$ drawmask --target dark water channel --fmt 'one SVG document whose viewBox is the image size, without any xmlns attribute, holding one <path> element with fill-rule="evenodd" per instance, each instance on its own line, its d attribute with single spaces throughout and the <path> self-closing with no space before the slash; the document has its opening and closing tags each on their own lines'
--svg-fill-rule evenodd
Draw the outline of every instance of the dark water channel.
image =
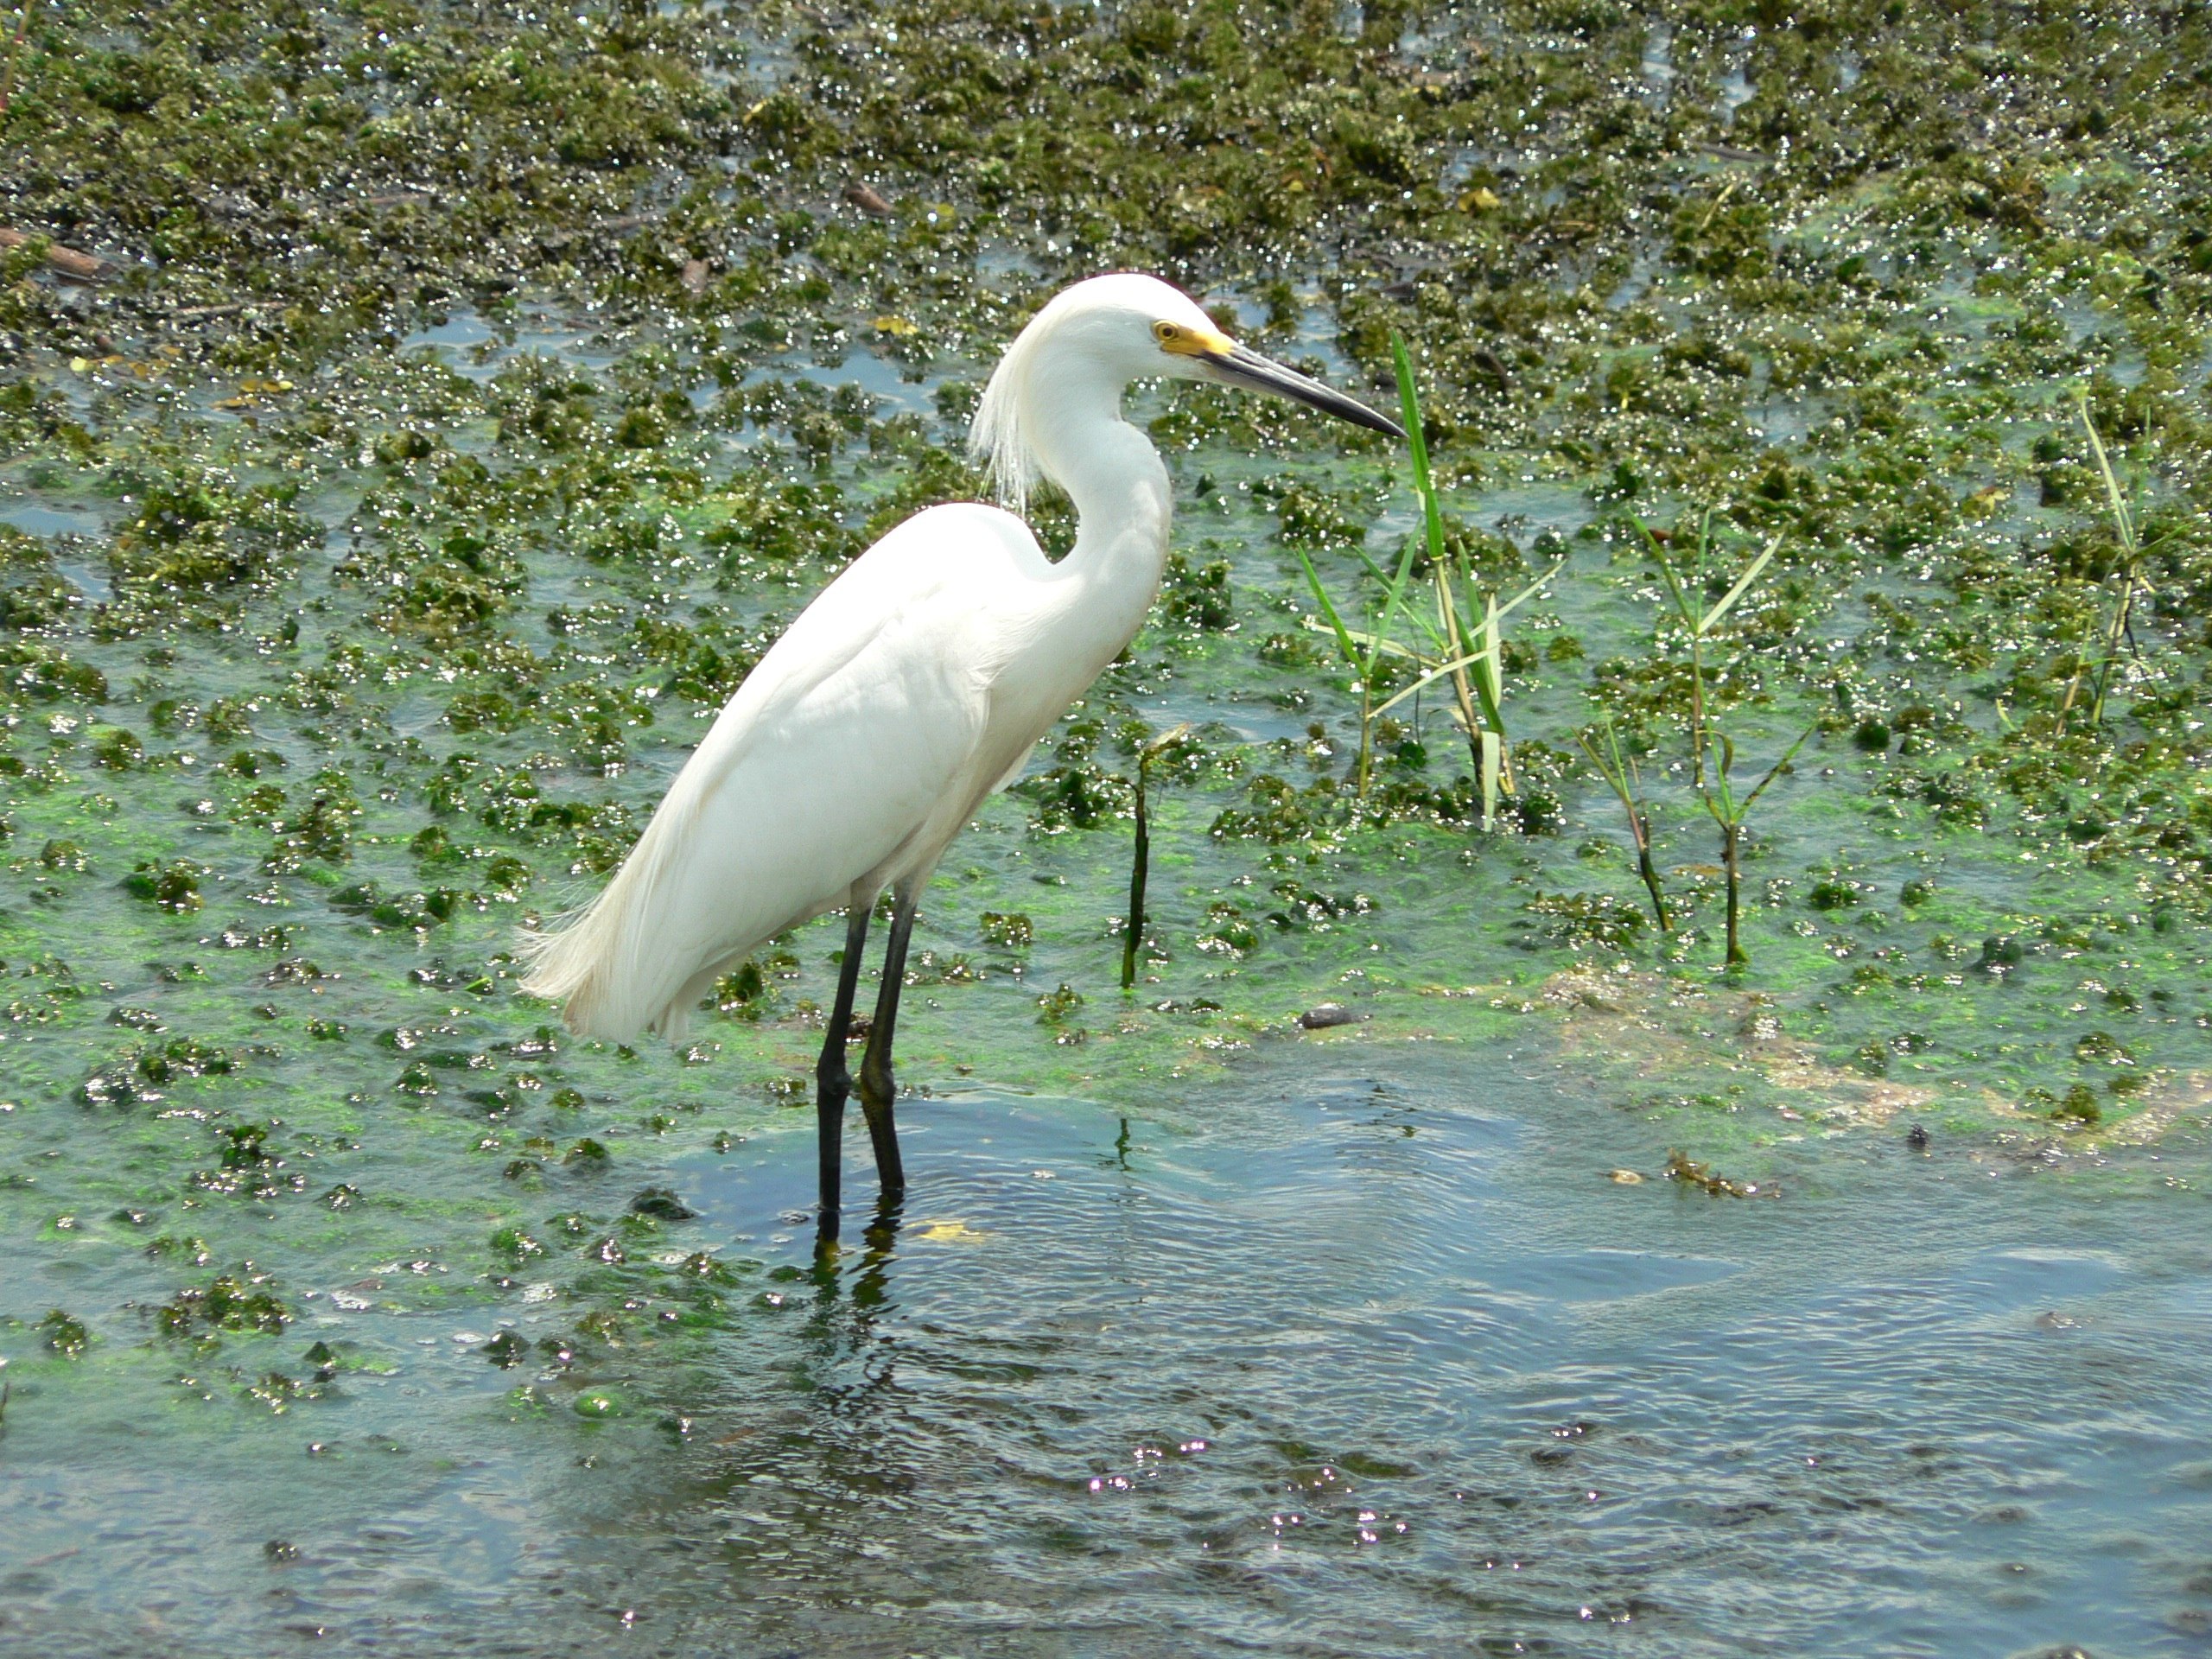
<svg viewBox="0 0 2212 1659">
<path fill-rule="evenodd" d="M 686 1166 L 683 1187 L 718 1245 L 787 1268 L 694 1374 L 656 1386 L 682 1404 L 683 1427 L 503 1419 L 480 1373 L 434 1338 L 400 1376 L 390 1447 L 358 1431 L 334 1458 L 287 1432 L 19 1415 L 1 1450 L 0 1630 L 9 1653 L 931 1654 L 1408 1653 L 2021 1655 L 2075 1645 L 2097 1656 L 2202 1653 L 2212 1619 L 2211 1269 L 2199 1145 L 2061 1176 L 1938 1143 L 1923 1157 L 1894 1137 L 1803 1143 L 1773 1201 L 1712 1199 L 1658 1179 L 1615 1184 L 1624 1126 L 1565 1077 L 1510 1052 L 1336 1049 L 1251 1066 L 1216 1099 L 1177 1102 L 1173 1129 L 1083 1103 L 976 1092 L 908 1106 L 912 1203 L 824 1277 L 806 1273 L 806 1137 L 769 1134 Z"/>
</svg>

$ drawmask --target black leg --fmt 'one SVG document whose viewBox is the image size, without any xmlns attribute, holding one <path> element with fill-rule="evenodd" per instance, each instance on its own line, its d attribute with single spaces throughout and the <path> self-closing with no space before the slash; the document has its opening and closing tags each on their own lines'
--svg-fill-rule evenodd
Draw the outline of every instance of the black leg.
<svg viewBox="0 0 2212 1659">
<path fill-rule="evenodd" d="M 898 893 L 884 963 L 874 1016 L 870 1028 L 858 1089 L 886 1199 L 894 1199 L 903 1193 L 905 1182 L 893 1119 L 894 1084 L 892 1064 L 893 1047 L 909 941 L 918 895 L 917 887 L 902 887 Z"/>
<path fill-rule="evenodd" d="M 836 994 L 817 1071 L 819 1176 L 818 1243 L 835 1243 L 840 1232 L 842 1134 L 844 1106 L 852 1087 L 845 1051 L 873 905 L 872 894 L 866 900 L 855 896 L 850 906 L 847 939 Z"/>
</svg>

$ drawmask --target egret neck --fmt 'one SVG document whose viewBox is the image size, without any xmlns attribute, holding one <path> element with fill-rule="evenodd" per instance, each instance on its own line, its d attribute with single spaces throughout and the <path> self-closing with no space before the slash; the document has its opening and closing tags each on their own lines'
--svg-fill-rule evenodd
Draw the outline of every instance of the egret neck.
<svg viewBox="0 0 2212 1659">
<path fill-rule="evenodd" d="M 1065 666 L 1072 699 L 1120 652 L 1140 629 L 1157 593 L 1168 552 L 1173 493 L 1165 465 L 1149 439 L 1121 415 L 1121 384 L 1094 367 L 1041 362 L 1028 387 L 1025 424 L 1041 473 L 1068 493 L 1077 515 L 1076 545 L 1055 571 L 1066 588 L 1056 634 L 1069 653 Z"/>
</svg>

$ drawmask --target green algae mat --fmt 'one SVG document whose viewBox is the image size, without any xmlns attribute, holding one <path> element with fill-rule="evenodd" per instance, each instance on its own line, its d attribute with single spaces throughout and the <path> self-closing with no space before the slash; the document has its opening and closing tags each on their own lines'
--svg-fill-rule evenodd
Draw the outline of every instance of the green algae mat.
<svg viewBox="0 0 2212 1659">
<path fill-rule="evenodd" d="M 0 73 L 0 1464 L 35 1526 L 0 1548 L 0 1637 L 41 1652 L 287 1651 L 313 1630 L 391 1651 L 563 1651 L 709 1639 L 791 1651 L 1340 1651 L 1362 1620 L 1408 1650 L 1601 1650 L 1592 1624 L 1641 1619 L 1661 1651 L 1960 1651 L 1913 1623 L 1854 1624 L 1847 1573 L 1821 1598 L 1659 1580 L 1654 1532 L 1579 1533 L 1567 1487 L 1586 1408 L 1482 1376 L 1438 1402 L 1399 1372 L 1390 1430 L 1295 1394 L 1219 1423 L 1190 1406 L 1230 1371 L 1300 1363 L 1232 1308 L 1240 1278 L 1293 1308 L 1316 1289 L 1274 1252 L 1421 1230 L 1363 1181 L 1494 1185 L 1509 1236 L 1586 1286 L 1634 1249 L 1797 1261 L 1801 1228 L 1864 1228 L 1866 1255 L 1958 1263 L 1957 1320 L 2075 1317 L 2029 1301 L 2107 1294 L 2098 1217 L 2179 1273 L 2202 1273 L 2202 1131 L 2211 1109 L 2212 16 L 2199 7 L 1808 4 L 487 6 L 393 4 L 29 7 Z M 1177 555 L 1149 626 L 950 854 L 921 906 L 901 1058 L 922 1172 L 903 1229 L 817 1273 L 804 1252 L 811 1069 L 840 924 L 802 928 L 724 982 L 680 1051 L 580 1043 L 516 987 L 515 939 L 605 880 L 705 724 L 784 626 L 874 536 L 924 504 L 976 493 L 964 424 L 997 350 L 1058 285 L 1124 266 L 1181 283 L 1243 340 L 1387 407 L 1395 332 L 1420 384 L 1446 557 L 1433 561 L 1404 454 L 1297 410 L 1190 387 L 1131 397 L 1177 478 Z M 1219 1281 L 1142 1257 L 1217 1325 L 1109 1349 L 1120 1376 L 1160 1355 L 1105 1466 L 1046 1423 L 1107 1293 L 1070 1263 L 1151 1245 L 1096 1183 L 1152 1146 L 1161 1223 Z M 936 1262 L 906 1313 L 943 1387 L 908 1453 L 870 1450 L 871 1308 Z M 1486 641 L 1506 766 L 1490 780 L 1433 639 L 1440 579 L 1470 624 L 1521 594 Z M 1119 1533 L 1059 1513 L 1205 1459 L 1236 1458 L 1196 1520 L 1166 1510 Z M 1489 1308 L 1498 1360 L 1605 1370 L 1619 1398 L 1676 1351 L 1557 1342 Z M 936 1468 L 954 1491 L 1046 1493 L 971 1513 L 968 1567 L 920 1547 L 906 1577 L 862 1551 L 953 1523 L 912 1495 Z M 2145 1609 L 2133 1651 L 2184 1650 L 2188 1563 L 2152 1585 L 2088 1575 L 2073 1603 Z M 1095 1569 L 1154 1611 L 1049 1641 L 1033 1624 L 1044 1584 Z M 1256 1589 L 1286 1550 L 1389 1550 L 1398 1522 L 1444 1553 Z M 1434 1446 L 1502 1413 L 1557 1460 L 1444 1470 Z M 1424 1174 L 1395 1173 L 1376 1091 L 1450 1116 Z M 2054 1631 L 2020 1586 L 1974 1592 L 1994 1652 Z M 1151 857 L 1135 988 L 1121 988 L 1140 755 Z M 2119 1357 L 2202 1406 L 2202 1370 L 2150 1337 Z M 1409 541 L 1410 604 L 1356 669 L 1327 615 L 1371 635 Z M 1907 1192 L 1942 1206 L 1979 1181 L 1974 1226 L 1921 1240 Z M 1682 1477 L 1719 1509 L 1846 1498 L 1736 1492 L 1719 1467 Z M 2036 1360 L 2037 1392 L 1967 1406 L 2031 1420 L 2071 1374 Z M 944 1425 L 985 1400 L 1022 1421 L 1006 1447 Z M 1531 1268 L 1496 1294 L 1613 1308 Z M 1465 1519 L 1484 1482 L 1500 1516 L 1566 1507 L 1516 1537 Z M 708 1559 L 734 1550 L 747 1588 L 715 1625 Z M 1500 1590 L 1506 1544 L 1549 1556 L 1540 1588 Z M 558 1557 L 597 1587 L 510 1602 Z M 2005 1507 L 1950 1451 L 1959 1516 Z M 1633 1292 L 1719 1298 L 1696 1265 Z M 1459 1305 L 1402 1261 L 1388 1295 Z M 1065 502 L 1033 514 L 1049 549 L 1072 537 Z M 1665 1340 L 1731 1329 L 1717 1300 Z M 1180 1564 L 1204 1608 L 1145 1578 Z M 1729 1608 L 1775 1618 L 1760 1650 Z"/>
</svg>

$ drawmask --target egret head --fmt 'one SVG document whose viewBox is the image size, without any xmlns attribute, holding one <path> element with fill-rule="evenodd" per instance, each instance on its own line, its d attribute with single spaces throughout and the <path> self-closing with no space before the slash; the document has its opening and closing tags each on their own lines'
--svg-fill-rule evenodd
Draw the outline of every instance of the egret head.
<svg viewBox="0 0 2212 1659">
<path fill-rule="evenodd" d="M 1159 377 L 1205 381 L 1283 396 L 1373 430 L 1402 437 L 1400 424 L 1342 393 L 1233 342 L 1190 296 L 1158 278 L 1134 272 L 1090 277 L 1060 292 L 1033 319 L 1007 352 L 988 385 L 971 429 L 970 454 L 988 464 L 996 492 L 1019 512 L 1040 469 L 1041 426 L 1054 403 L 1118 395 L 1133 380 Z"/>
</svg>

